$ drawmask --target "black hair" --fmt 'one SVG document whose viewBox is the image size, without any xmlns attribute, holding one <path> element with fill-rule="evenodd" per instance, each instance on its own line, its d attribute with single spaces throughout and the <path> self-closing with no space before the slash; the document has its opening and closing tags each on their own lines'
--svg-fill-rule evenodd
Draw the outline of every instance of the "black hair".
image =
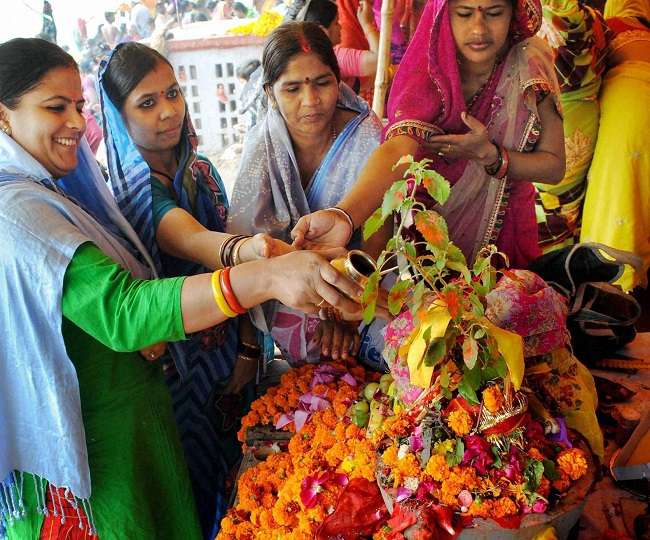
<svg viewBox="0 0 650 540">
<path fill-rule="evenodd" d="M 239 11 L 245 14 L 247 14 L 248 10 L 246 6 L 241 2 L 239 1 L 235 1 L 231 9 Z"/>
<path fill-rule="evenodd" d="M 258 59 L 253 59 L 239 66 L 236 71 L 236 76 L 247 81 L 249 80 L 252 73 L 256 71 L 262 63 Z"/>
<path fill-rule="evenodd" d="M 338 12 L 337 5 L 330 0 L 311 0 L 303 20 L 306 22 L 312 22 L 321 25 L 327 29 L 335 20 Z"/>
<path fill-rule="evenodd" d="M 23 95 L 35 88 L 50 70 L 61 67 L 78 67 L 72 56 L 55 44 L 39 38 L 15 38 L 0 45 L 0 103 L 11 109 L 15 109 Z"/>
<path fill-rule="evenodd" d="M 317 55 L 319 59 L 333 71 L 337 80 L 340 81 L 340 70 L 331 41 L 319 25 L 309 22 L 287 22 L 275 29 L 269 37 L 264 47 L 262 61 L 264 76 L 264 87 L 270 87 L 282 76 L 288 64 L 295 55 L 309 51 Z"/>
<path fill-rule="evenodd" d="M 121 111 L 128 96 L 141 81 L 146 76 L 160 64 L 171 65 L 167 59 L 158 52 L 143 44 L 136 42 L 128 42 L 123 44 L 114 52 L 102 78 L 102 84 L 108 96 L 117 109 Z"/>
</svg>

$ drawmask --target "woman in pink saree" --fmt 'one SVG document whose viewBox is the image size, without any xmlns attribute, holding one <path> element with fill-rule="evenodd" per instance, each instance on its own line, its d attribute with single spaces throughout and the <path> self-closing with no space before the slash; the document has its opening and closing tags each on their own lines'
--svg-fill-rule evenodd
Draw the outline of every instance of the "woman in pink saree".
<svg viewBox="0 0 650 540">
<path fill-rule="evenodd" d="M 374 153 L 354 186 L 337 206 L 348 213 L 354 227 L 359 227 L 379 204 L 386 189 L 403 174 L 404 167 L 390 170 L 401 156 L 408 154 L 432 159 L 432 167 L 448 179 L 452 186 L 451 196 L 445 206 L 437 209 L 447 220 L 451 237 L 470 261 L 485 244 L 494 243 L 508 256 L 513 267 L 524 267 L 538 255 L 533 180 L 556 184 L 564 175 L 564 140 L 558 102 L 559 92 L 550 49 L 535 35 L 541 23 L 542 15 L 539 0 L 430 0 L 394 80 L 388 104 L 388 125 L 384 133 L 384 142 Z M 324 210 L 302 218 L 294 230 L 295 244 L 303 246 L 338 245 L 349 236 L 351 223 L 338 211 Z M 433 203 L 424 192 L 421 197 L 432 209 Z"/>
</svg>

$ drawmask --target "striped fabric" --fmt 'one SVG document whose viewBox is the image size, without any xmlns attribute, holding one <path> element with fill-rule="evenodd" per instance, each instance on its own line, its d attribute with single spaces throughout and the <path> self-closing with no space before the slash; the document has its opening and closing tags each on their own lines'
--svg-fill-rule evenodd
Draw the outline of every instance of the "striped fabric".
<svg viewBox="0 0 650 540">
<path fill-rule="evenodd" d="M 240 452 L 233 435 L 219 428 L 215 420 L 214 399 L 220 388 L 224 387 L 233 369 L 237 353 L 238 335 L 238 320 L 230 320 L 214 328 L 188 336 L 187 341 L 167 344 L 169 353 L 164 359 L 166 377 L 172 396 L 174 409 L 194 491 L 204 536 L 213 538 L 226 508 L 224 485 L 227 468 L 223 445 L 230 443 L 231 454 Z M 166 277 L 197 274 L 208 270 L 195 263 L 174 258 L 161 252 L 156 244 L 149 167 L 130 137 L 122 118 L 103 88 L 102 78 L 111 57 L 103 63 L 99 76 L 99 91 L 110 175 L 110 184 L 120 210 L 131 224 L 150 253 L 159 276 Z M 179 168 L 174 178 L 173 187 L 178 205 L 190 213 L 208 230 L 223 231 L 226 217 L 227 201 L 222 181 L 210 161 L 196 154 L 196 137 L 188 113 L 179 145 Z"/>
</svg>

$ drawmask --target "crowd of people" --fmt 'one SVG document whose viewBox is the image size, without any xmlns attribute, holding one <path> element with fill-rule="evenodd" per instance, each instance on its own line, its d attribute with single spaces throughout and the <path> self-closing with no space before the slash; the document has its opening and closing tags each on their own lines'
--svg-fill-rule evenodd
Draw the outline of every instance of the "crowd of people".
<svg viewBox="0 0 650 540">
<path fill-rule="evenodd" d="M 364 100 L 376 65 L 379 1 L 355 0 L 293 2 L 285 21 L 266 41 L 260 64 L 249 64 L 240 70 L 259 90 L 231 200 L 216 169 L 198 150 L 191 118 L 172 65 L 160 51 L 140 42 L 179 17 L 173 10 L 185 4 L 187 21 L 236 16 L 237 2 L 222 0 L 216 3 L 159 2 L 155 19 L 132 3 L 130 25 L 122 29 L 109 15 L 92 38 L 79 28 L 81 63 L 46 37 L 14 39 L 0 45 L 0 284 L 4 300 L 0 312 L 0 538 L 214 538 L 227 506 L 228 476 L 240 457 L 236 423 L 251 402 L 262 365 L 277 346 L 292 365 L 359 353 L 360 286 L 336 271 L 327 261 L 357 246 L 375 255 L 392 230 L 393 222 L 364 244 L 358 231 L 405 168 L 393 166 L 405 154 L 425 159 L 452 184 L 448 202 L 439 208 L 423 189 L 417 201 L 445 216 L 451 238 L 470 262 L 486 244 L 496 244 L 515 268 L 525 268 L 541 254 L 586 239 L 629 251 L 644 259 L 644 268 L 624 275 L 619 283 L 627 291 L 644 282 L 650 262 L 650 160 L 641 130 L 650 123 L 650 5 L 647 0 L 608 0 L 604 12 L 578 0 L 432 0 L 398 3 L 391 41 L 392 78 L 385 125 Z M 101 171 L 90 148 L 104 138 L 108 170 Z M 405 235 L 420 234 L 407 223 Z M 378 318 L 388 317 L 381 301 Z"/>
</svg>

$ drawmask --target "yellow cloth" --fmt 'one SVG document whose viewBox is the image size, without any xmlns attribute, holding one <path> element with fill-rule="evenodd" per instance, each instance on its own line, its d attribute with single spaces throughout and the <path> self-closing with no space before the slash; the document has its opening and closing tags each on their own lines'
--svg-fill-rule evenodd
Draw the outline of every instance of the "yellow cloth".
<svg viewBox="0 0 650 540">
<path fill-rule="evenodd" d="M 439 338 L 444 336 L 451 318 L 447 307 L 443 305 L 434 305 L 424 316 L 419 326 L 415 328 L 411 336 L 404 345 L 408 347 L 407 361 L 411 384 L 424 388 L 428 388 L 431 384 L 431 379 L 435 366 L 426 366 L 423 360 L 427 347 L 427 343 L 424 338 L 425 331 L 430 328 L 430 339 Z"/>
<path fill-rule="evenodd" d="M 627 18 L 639 17 L 646 18 L 650 17 L 650 0 L 607 0 L 604 11 L 605 18 L 610 18 L 614 17 Z"/>
<path fill-rule="evenodd" d="M 617 283 L 627 290 L 644 283 L 650 263 L 650 153 L 648 149 L 647 132 L 650 125 L 650 63 L 641 61 L 626 61 L 609 70 L 603 81 L 601 95 L 601 120 L 593 159 L 588 176 L 588 185 L 583 214 L 581 242 L 594 241 L 632 252 L 641 257 L 644 265 L 641 273 L 636 273 L 629 267 Z"/>
<path fill-rule="evenodd" d="M 587 441 L 595 454 L 602 459 L 604 455 L 604 439 L 596 415 L 596 411 L 598 400 L 594 379 L 589 370 L 571 354 L 567 348 L 560 348 L 541 357 L 539 361 L 529 366 L 526 375 L 528 385 L 536 397 L 548 407 L 554 415 L 561 414 L 565 419 L 567 426 L 579 432 Z"/>
<path fill-rule="evenodd" d="M 482 322 L 487 327 L 489 334 L 496 339 L 499 351 L 503 356 L 508 368 L 510 379 L 516 391 L 520 389 L 523 380 L 525 367 L 523 349 L 523 340 L 521 336 L 513 332 L 508 331 L 498 327 L 492 323 L 487 319 L 483 319 Z"/>
</svg>

